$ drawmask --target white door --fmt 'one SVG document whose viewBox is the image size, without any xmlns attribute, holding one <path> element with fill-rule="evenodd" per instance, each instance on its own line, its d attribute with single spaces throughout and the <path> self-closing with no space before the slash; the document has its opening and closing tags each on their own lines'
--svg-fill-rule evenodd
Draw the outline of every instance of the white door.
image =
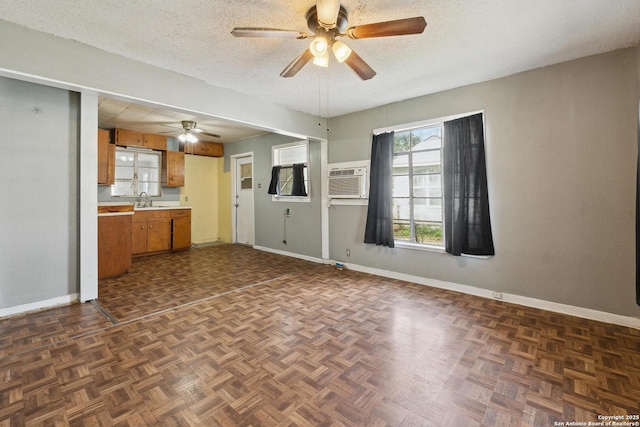
<svg viewBox="0 0 640 427">
<path fill-rule="evenodd" d="M 253 200 L 253 187 L 252 156 L 241 157 L 236 158 L 235 175 L 235 202 L 234 206 L 235 224 L 235 243 L 238 243 L 250 245 L 254 245 Z"/>
</svg>

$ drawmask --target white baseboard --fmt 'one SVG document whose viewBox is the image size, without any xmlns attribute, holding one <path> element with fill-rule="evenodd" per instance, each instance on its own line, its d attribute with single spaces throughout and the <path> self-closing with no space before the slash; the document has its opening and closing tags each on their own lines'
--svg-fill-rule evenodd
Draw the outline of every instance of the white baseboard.
<svg viewBox="0 0 640 427">
<path fill-rule="evenodd" d="M 259 246 L 253 246 L 254 249 L 272 253 L 291 257 L 300 259 L 317 263 L 326 263 L 326 260 L 319 258 L 313 257 L 285 251 Z"/>
<path fill-rule="evenodd" d="M 491 290 L 450 282 L 433 279 L 348 263 L 343 263 L 347 269 L 405 281 L 437 288 L 455 291 L 463 293 L 507 302 L 569 315 L 633 328 L 640 329 L 640 318 L 624 316 L 602 311 L 580 307 L 506 293 L 501 293 L 502 298 L 495 298 Z M 58 297 L 47 300 L 0 309 L 0 318 L 4 317 L 57 306 L 69 304 L 78 300 L 79 294 L 71 294 L 66 296 Z M 323 259 L 254 245 L 254 249 L 323 264 L 335 264 L 336 261 Z"/>
<path fill-rule="evenodd" d="M 0 309 L 0 318 L 29 312 L 63 305 L 67 305 L 78 300 L 80 296 L 76 293 L 68 295 L 31 303 Z"/>
<path fill-rule="evenodd" d="M 477 287 L 407 274 L 342 262 L 347 269 L 372 274 L 383 277 L 391 278 L 442 289 L 450 290 L 472 295 L 503 301 L 520 305 L 564 314 L 633 328 L 640 329 L 640 318 L 630 317 L 607 312 L 548 301 L 534 298 L 501 292 L 501 298 L 494 297 L 494 291 Z M 321 259 L 273 249 L 264 247 L 255 246 L 256 249 L 319 263 L 335 265 L 337 261 Z"/>
<path fill-rule="evenodd" d="M 553 302 L 514 294 L 505 293 L 501 292 L 501 298 L 497 298 L 493 296 L 493 291 L 476 287 L 401 273 L 351 264 L 344 263 L 346 268 L 379 276 L 402 280 L 423 285 L 454 291 L 507 302 L 525 306 L 608 323 L 639 329 L 640 329 L 640 318 L 624 316 L 602 311 Z"/>
</svg>

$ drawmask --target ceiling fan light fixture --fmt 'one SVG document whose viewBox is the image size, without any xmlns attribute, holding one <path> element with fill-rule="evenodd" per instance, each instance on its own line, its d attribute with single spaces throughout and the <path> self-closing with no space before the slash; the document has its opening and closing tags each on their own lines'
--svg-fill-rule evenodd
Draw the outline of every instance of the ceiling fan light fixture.
<svg viewBox="0 0 640 427">
<path fill-rule="evenodd" d="M 331 29 L 336 27 L 339 13 L 340 9 L 340 2 L 335 0 L 318 0 L 316 6 L 317 16 L 319 25 L 327 29 Z"/>
<path fill-rule="evenodd" d="M 329 54 L 327 50 L 324 55 L 315 57 L 313 61 L 314 64 L 320 67 L 327 68 L 329 64 Z"/>
<path fill-rule="evenodd" d="M 178 136 L 178 138 L 181 142 L 185 143 L 184 142 L 194 143 L 198 141 L 197 137 L 192 133 L 190 132 L 186 132 Z"/>
<path fill-rule="evenodd" d="M 322 36 L 318 36 L 311 41 L 309 48 L 311 52 L 316 58 L 323 57 L 328 51 L 329 44 L 327 38 Z"/>
<path fill-rule="evenodd" d="M 339 41 L 335 41 L 332 46 L 333 53 L 339 63 L 343 63 L 352 53 L 352 49 L 345 44 Z"/>
</svg>

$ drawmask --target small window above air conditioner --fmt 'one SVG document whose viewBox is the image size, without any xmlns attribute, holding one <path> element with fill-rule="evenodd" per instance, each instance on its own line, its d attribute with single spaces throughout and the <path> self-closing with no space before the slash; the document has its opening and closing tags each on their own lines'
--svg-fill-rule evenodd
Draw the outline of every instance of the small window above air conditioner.
<svg viewBox="0 0 640 427">
<path fill-rule="evenodd" d="M 361 199 L 367 198 L 367 166 L 349 167 L 333 167 L 330 166 L 328 178 L 328 198 Z"/>
</svg>

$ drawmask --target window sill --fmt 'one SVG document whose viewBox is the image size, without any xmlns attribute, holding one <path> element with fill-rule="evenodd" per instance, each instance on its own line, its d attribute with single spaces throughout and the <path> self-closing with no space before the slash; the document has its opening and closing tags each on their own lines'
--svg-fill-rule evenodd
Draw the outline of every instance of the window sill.
<svg viewBox="0 0 640 427">
<path fill-rule="evenodd" d="M 420 244 L 403 241 L 396 240 L 394 243 L 396 248 L 400 248 L 417 250 L 424 251 L 442 253 L 446 253 L 445 248 L 440 246 Z"/>
<path fill-rule="evenodd" d="M 309 197 L 287 196 L 272 196 L 272 201 L 277 202 L 285 202 L 304 203 L 309 203 L 312 199 Z"/>
<path fill-rule="evenodd" d="M 394 241 L 395 247 L 398 248 L 417 250 L 438 253 L 447 254 L 444 247 L 437 246 L 431 245 L 418 244 L 404 241 Z M 476 259 L 487 260 L 492 258 L 492 256 L 478 255 L 461 254 L 460 257 L 472 258 Z"/>
</svg>

